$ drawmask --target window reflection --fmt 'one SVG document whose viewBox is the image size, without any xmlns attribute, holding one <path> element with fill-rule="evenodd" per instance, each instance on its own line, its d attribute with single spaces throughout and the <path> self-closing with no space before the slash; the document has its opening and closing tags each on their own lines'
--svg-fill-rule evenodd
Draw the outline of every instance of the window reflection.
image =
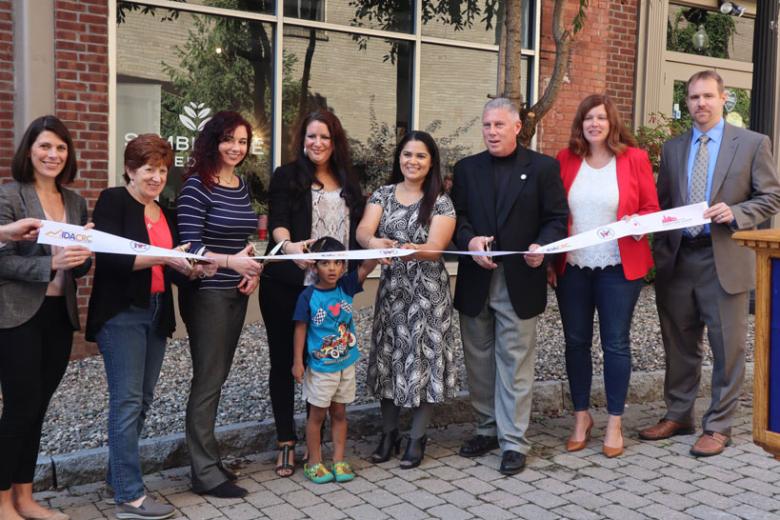
<svg viewBox="0 0 780 520">
<path fill-rule="evenodd" d="M 248 181 L 254 199 L 262 199 L 271 167 L 270 142 L 273 71 L 273 30 L 270 24 L 232 18 L 176 12 L 175 16 L 160 16 L 169 9 L 147 10 L 126 10 L 117 27 L 117 115 L 117 148 L 115 170 L 120 186 L 124 148 L 126 143 L 140 133 L 155 132 L 169 140 L 175 151 L 175 162 L 161 200 L 170 204 L 175 198 L 181 183 L 181 175 L 188 162 L 194 138 L 213 114 L 221 110 L 234 110 L 242 113 L 254 127 L 248 158 L 238 170 Z"/>
<path fill-rule="evenodd" d="M 290 145 L 299 120 L 309 111 L 321 107 L 328 107 L 339 117 L 350 139 L 355 166 L 369 190 L 382 183 L 390 171 L 392 153 L 397 137 L 410 129 L 411 99 L 411 72 L 412 62 L 411 43 L 377 38 L 360 38 L 330 31 L 304 30 L 286 26 L 284 52 L 282 162 L 287 162 L 293 157 Z"/>
<path fill-rule="evenodd" d="M 736 17 L 705 9 L 672 4 L 669 8 L 669 18 L 667 22 L 667 50 L 673 51 L 748 62 L 752 61 L 752 50 L 754 27 L 755 20 L 747 17 Z M 695 33 L 701 29 L 705 31 L 708 44 L 704 49 L 698 49 L 694 46 L 693 39 Z"/>
<path fill-rule="evenodd" d="M 414 0 L 284 0 L 284 16 L 294 18 L 325 22 L 343 25 L 408 33 L 413 31 Z"/>
</svg>

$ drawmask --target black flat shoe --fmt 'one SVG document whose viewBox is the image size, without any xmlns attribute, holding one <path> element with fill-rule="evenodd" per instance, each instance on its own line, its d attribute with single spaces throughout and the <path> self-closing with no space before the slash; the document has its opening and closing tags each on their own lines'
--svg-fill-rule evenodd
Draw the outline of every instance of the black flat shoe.
<svg viewBox="0 0 780 520">
<path fill-rule="evenodd" d="M 201 495 L 207 495 L 225 499 L 236 498 L 243 498 L 248 494 L 247 490 L 235 484 L 228 480 L 217 486 L 216 487 L 201 493 Z"/>
<path fill-rule="evenodd" d="M 388 433 L 383 433 L 380 439 L 379 445 L 370 457 L 370 460 L 375 463 L 387 462 L 395 451 L 396 456 L 399 452 L 401 439 L 398 429 L 396 429 Z"/>
<path fill-rule="evenodd" d="M 400 462 L 400 469 L 409 469 L 414 468 L 420 465 L 424 457 L 425 448 L 427 443 L 427 436 L 423 435 L 422 437 L 415 439 L 409 438 L 409 440 L 404 454 Z"/>
<path fill-rule="evenodd" d="M 521 472 L 525 469 L 526 457 L 524 454 L 511 450 L 507 450 L 502 455 L 502 459 L 499 472 L 504 475 L 513 475 Z"/>
<path fill-rule="evenodd" d="M 478 434 L 464 442 L 459 451 L 460 456 L 471 458 L 482 456 L 499 447 L 499 445 L 497 437 L 493 437 L 481 435 Z"/>
</svg>

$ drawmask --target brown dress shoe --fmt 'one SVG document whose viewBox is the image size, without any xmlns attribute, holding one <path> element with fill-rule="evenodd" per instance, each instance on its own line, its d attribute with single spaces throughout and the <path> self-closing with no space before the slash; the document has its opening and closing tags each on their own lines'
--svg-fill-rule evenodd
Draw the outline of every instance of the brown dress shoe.
<svg viewBox="0 0 780 520">
<path fill-rule="evenodd" d="M 697 457 L 705 457 L 717 455 L 723 452 L 724 449 L 731 444 L 731 440 L 729 436 L 717 432 L 705 431 L 699 438 L 691 449 L 690 454 Z"/>
<path fill-rule="evenodd" d="M 572 440 L 570 437 L 567 441 L 566 446 L 566 452 L 574 452 L 582 450 L 586 447 L 591 438 L 591 431 L 594 425 L 594 422 L 592 418 L 590 418 L 590 422 L 586 430 L 585 434 L 585 438 L 582 440 Z"/>
<path fill-rule="evenodd" d="M 657 424 L 648 428 L 639 431 L 639 437 L 644 440 L 662 440 L 677 435 L 686 435 L 694 433 L 694 428 L 690 425 L 666 419 L 661 419 Z"/>
</svg>

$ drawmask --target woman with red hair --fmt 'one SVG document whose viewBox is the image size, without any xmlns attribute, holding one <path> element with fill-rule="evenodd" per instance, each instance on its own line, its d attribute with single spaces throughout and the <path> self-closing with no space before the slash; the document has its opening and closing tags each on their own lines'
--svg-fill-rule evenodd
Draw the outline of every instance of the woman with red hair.
<svg viewBox="0 0 780 520">
<path fill-rule="evenodd" d="M 602 347 L 604 354 L 604 377 L 609 417 L 602 451 L 609 458 L 623 453 L 622 416 L 631 372 L 630 327 L 634 308 L 640 293 L 644 277 L 654 264 L 647 237 L 626 237 L 617 240 L 570 252 L 558 258 L 557 269 L 548 269 L 548 280 L 555 287 L 564 330 L 566 366 L 575 413 L 575 427 L 566 445 L 567 451 L 579 451 L 587 445 L 593 423 L 589 410 L 592 370 L 591 350 L 594 312 L 598 311 Z M 557 155 L 570 210 L 569 225 L 570 235 L 588 231 L 624 218 L 659 211 L 659 205 L 650 163 L 646 152 L 636 148 L 636 141 L 622 122 L 614 103 L 605 95 L 596 94 L 587 97 L 580 103 L 573 121 L 569 146 Z"/>
</svg>

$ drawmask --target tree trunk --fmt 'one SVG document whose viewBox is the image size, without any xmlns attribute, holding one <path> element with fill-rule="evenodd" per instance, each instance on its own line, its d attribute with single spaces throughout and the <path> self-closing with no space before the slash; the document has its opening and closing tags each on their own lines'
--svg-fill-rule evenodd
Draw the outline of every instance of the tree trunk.
<svg viewBox="0 0 780 520">
<path fill-rule="evenodd" d="M 523 102 L 521 90 L 522 80 L 521 74 L 522 54 L 522 1 L 510 1 L 505 3 L 505 17 L 504 34 L 502 40 L 506 47 L 503 55 L 505 62 L 501 95 L 511 100 L 518 108 L 523 106 Z"/>
</svg>

